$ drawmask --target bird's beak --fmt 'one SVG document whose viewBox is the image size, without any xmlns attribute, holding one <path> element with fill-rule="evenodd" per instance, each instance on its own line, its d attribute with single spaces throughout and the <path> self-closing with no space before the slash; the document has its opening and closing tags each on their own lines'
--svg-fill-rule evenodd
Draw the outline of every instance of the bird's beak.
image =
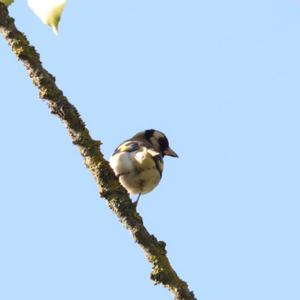
<svg viewBox="0 0 300 300">
<path fill-rule="evenodd" d="M 168 156 L 177 157 L 178 159 L 178 156 L 176 152 L 170 148 L 166 149 L 163 153 L 163 154 Z"/>
</svg>

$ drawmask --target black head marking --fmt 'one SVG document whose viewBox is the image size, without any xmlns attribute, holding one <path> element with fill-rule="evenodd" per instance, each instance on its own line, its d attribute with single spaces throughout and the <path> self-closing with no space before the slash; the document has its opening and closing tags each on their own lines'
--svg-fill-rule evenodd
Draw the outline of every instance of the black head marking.
<svg viewBox="0 0 300 300">
<path fill-rule="evenodd" d="M 144 138 L 148 141 L 150 142 L 150 140 L 153 135 L 155 131 L 154 129 L 148 129 L 150 130 L 145 130 L 144 134 Z"/>
<path fill-rule="evenodd" d="M 158 140 L 159 145 L 160 149 L 161 154 L 162 153 L 169 148 L 169 144 L 168 139 L 164 136 L 165 137 L 160 137 Z"/>
</svg>

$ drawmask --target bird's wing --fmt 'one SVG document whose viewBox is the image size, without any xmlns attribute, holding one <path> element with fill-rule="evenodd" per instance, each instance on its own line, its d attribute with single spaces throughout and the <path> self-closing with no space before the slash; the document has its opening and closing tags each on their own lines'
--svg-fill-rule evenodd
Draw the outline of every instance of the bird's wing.
<svg viewBox="0 0 300 300">
<path fill-rule="evenodd" d="M 136 141 L 127 141 L 118 146 L 115 150 L 113 154 L 114 155 L 118 153 L 125 152 L 133 152 L 138 150 L 140 146 L 140 143 Z"/>
</svg>

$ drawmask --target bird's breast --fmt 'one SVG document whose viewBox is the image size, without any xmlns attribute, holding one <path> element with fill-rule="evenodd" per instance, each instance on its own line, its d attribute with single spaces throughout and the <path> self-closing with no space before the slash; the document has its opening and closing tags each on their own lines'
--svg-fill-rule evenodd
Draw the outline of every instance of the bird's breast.
<svg viewBox="0 0 300 300">
<path fill-rule="evenodd" d="M 159 162 L 149 153 L 143 149 L 140 151 L 128 152 L 124 152 L 118 153 L 112 156 L 110 160 L 110 164 L 113 169 L 115 173 L 119 178 L 120 182 L 127 190 L 131 194 L 136 194 L 140 193 L 144 194 L 149 192 L 155 188 L 158 184 L 161 178 L 161 174 L 163 167 L 163 163 L 161 158 Z"/>
</svg>

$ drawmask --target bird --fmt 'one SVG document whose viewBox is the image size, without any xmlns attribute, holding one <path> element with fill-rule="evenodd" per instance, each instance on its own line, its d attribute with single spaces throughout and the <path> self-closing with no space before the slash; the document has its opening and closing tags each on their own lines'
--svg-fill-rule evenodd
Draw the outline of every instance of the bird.
<svg viewBox="0 0 300 300">
<path fill-rule="evenodd" d="M 109 161 L 110 165 L 122 186 L 132 195 L 136 194 L 138 195 L 137 200 L 133 203 L 136 208 L 141 195 L 151 192 L 159 183 L 161 179 L 164 165 L 163 159 L 165 156 L 178 157 L 177 153 L 170 148 L 168 139 L 165 134 L 160 131 L 153 129 L 147 129 L 136 134 L 131 138 L 124 141 L 114 151 Z"/>
</svg>

